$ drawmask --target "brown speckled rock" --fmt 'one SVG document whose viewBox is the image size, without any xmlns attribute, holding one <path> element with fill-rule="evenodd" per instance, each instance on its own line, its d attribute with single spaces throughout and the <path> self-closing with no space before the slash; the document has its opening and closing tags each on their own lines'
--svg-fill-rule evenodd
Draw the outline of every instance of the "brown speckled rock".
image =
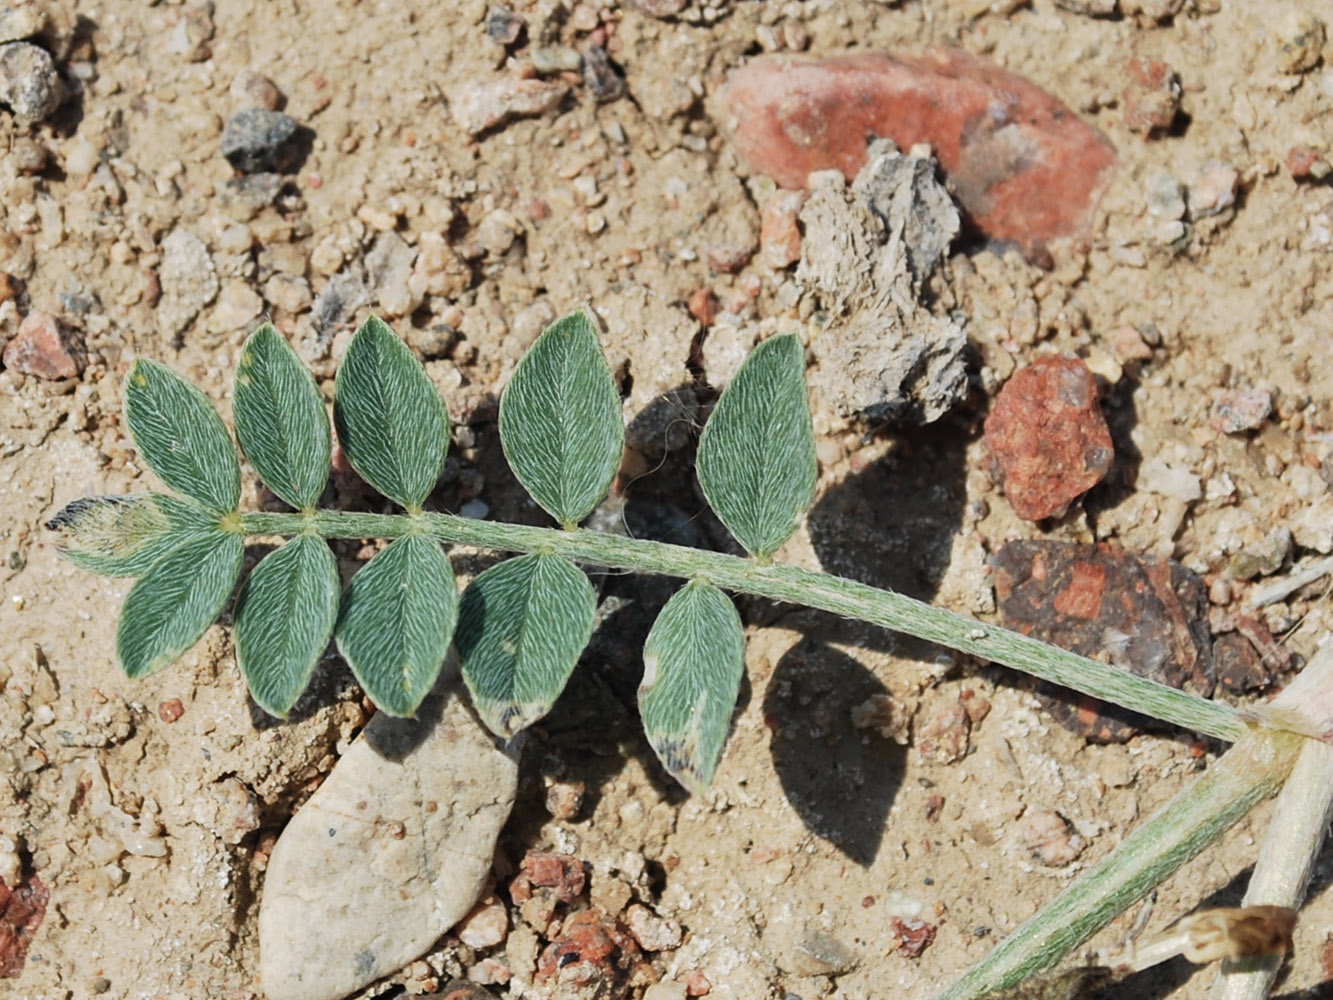
<svg viewBox="0 0 1333 1000">
<path fill-rule="evenodd" d="M 1117 158 L 1113 147 L 1099 131 L 1081 121 L 1068 107 L 1024 78 L 958 50 L 939 50 L 916 56 L 867 52 L 822 58 L 775 54 L 757 57 L 732 74 L 717 95 L 723 126 L 752 170 L 772 176 L 782 188 L 803 188 L 811 172 L 837 168 L 851 181 L 867 161 L 867 136 L 891 138 L 903 151 L 918 143 L 930 143 L 959 201 L 977 227 L 990 238 L 1016 242 L 1031 259 L 1042 259 L 1051 240 L 1085 233 L 1093 206 L 1109 180 Z"/>
<path fill-rule="evenodd" d="M 1039 358 L 1013 375 L 1000 392 L 985 425 L 986 442 L 1002 475 L 1005 494 L 1016 513 L 1024 519 L 1036 520 L 1061 514 L 1069 503 L 1103 479 L 1114 457 L 1113 443 L 1099 404 L 1095 379 L 1084 363 L 1076 358 L 1052 355 Z"/>
</svg>

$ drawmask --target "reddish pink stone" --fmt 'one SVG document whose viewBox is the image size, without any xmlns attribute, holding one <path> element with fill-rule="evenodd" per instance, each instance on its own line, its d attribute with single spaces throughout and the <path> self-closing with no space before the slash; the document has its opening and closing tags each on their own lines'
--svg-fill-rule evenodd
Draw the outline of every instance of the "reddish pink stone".
<svg viewBox="0 0 1333 1000">
<path fill-rule="evenodd" d="M 760 258 L 765 265 L 774 270 L 780 270 L 800 260 L 801 251 L 801 235 L 798 224 L 799 214 L 805 199 L 803 190 L 778 189 L 767 198 L 762 208 L 761 221 Z"/>
<path fill-rule="evenodd" d="M 939 50 L 916 56 L 863 53 L 817 58 L 786 54 L 761 55 L 733 73 L 717 95 L 732 141 L 753 170 L 772 176 L 782 188 L 803 188 L 811 171 L 836 168 L 852 180 L 866 161 L 866 143 L 869 136 L 887 137 L 905 150 L 918 143 L 929 142 L 970 218 L 987 237 L 1016 242 L 1031 259 L 1042 259 L 1051 240 L 1085 234 L 1094 204 L 1109 180 L 1117 155 L 1108 140 L 1055 98 L 1023 78 L 958 50 Z"/>
<path fill-rule="evenodd" d="M 1024 519 L 1037 520 L 1064 512 L 1070 502 L 1100 481 L 1109 469 L 1114 453 L 1112 439 L 1100 410 L 1095 379 L 1080 359 L 1053 355 L 1042 357 L 1015 373 L 1001 390 L 985 423 L 985 440 L 1002 473 L 1004 490 L 1015 512 Z"/>
<path fill-rule="evenodd" d="M 6 367 L 30 375 L 53 380 L 78 377 L 80 367 L 59 321 L 51 314 L 34 310 L 23 319 L 15 337 L 4 349 L 3 360 Z"/>
</svg>

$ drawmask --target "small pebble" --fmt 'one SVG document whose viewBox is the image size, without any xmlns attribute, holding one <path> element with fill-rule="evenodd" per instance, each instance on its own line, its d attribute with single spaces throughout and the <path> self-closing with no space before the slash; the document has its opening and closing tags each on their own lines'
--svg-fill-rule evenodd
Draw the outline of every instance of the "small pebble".
<svg viewBox="0 0 1333 1000">
<path fill-rule="evenodd" d="M 934 708 L 925 722 L 915 734 L 916 748 L 926 762 L 937 764 L 951 764 L 966 756 L 969 744 L 971 721 L 964 705 L 956 698 L 946 700 Z"/>
<path fill-rule="evenodd" d="M 50 163 L 50 152 L 44 144 L 35 138 L 24 136 L 18 136 L 13 141 L 10 151 L 9 160 L 17 171 L 28 174 L 40 173 Z"/>
<path fill-rule="evenodd" d="M 488 38 L 495 43 L 507 46 L 512 44 L 517 40 L 525 25 L 524 19 L 507 6 L 493 4 L 488 8 L 484 24 Z"/>
<path fill-rule="evenodd" d="M 829 932 L 819 928 L 809 928 L 793 949 L 790 959 L 793 970 L 804 976 L 826 976 L 843 974 L 854 968 L 857 963 L 855 954 L 841 941 Z"/>
<path fill-rule="evenodd" d="M 1116 13 L 1118 0 L 1055 0 L 1057 6 L 1085 16 L 1098 17 L 1107 17 Z"/>
<path fill-rule="evenodd" d="M 462 517 L 475 520 L 484 520 L 488 515 L 490 511 L 489 506 L 484 502 L 478 499 L 470 499 L 462 504 L 459 509 L 459 513 Z"/>
<path fill-rule="evenodd" d="M 674 981 L 661 981 L 649 987 L 643 995 L 643 1000 L 686 1000 L 687 994 L 686 986 L 682 983 Z"/>
<path fill-rule="evenodd" d="M 1174 123 L 1179 112 L 1182 89 L 1180 78 L 1169 65 L 1161 61 L 1144 57 L 1134 57 L 1127 66 L 1128 83 L 1122 94 L 1125 127 L 1146 137 L 1169 129 Z"/>
<path fill-rule="evenodd" d="M 611 61 L 604 48 L 600 45 L 590 44 L 583 50 L 582 71 L 585 85 L 598 103 L 605 103 L 619 99 L 626 94 L 627 88 L 625 79 L 619 70 Z"/>
<path fill-rule="evenodd" d="M 1084 839 L 1073 829 L 1066 819 L 1054 810 L 1042 810 L 1027 815 L 1024 821 L 1022 835 L 1024 845 L 1038 861 L 1049 867 L 1064 867 L 1077 859 L 1087 845 Z"/>
<path fill-rule="evenodd" d="M 33 309 L 22 321 L 15 336 L 3 350 L 3 361 L 6 368 L 48 380 L 75 378 L 79 375 L 81 366 L 71 345 L 69 336 L 57 318 L 49 313 Z"/>
<path fill-rule="evenodd" d="M 720 307 L 720 303 L 715 294 L 708 288 L 699 288 L 691 295 L 688 304 L 688 309 L 691 315 L 702 325 L 706 327 L 711 325 L 717 316 Z"/>
<path fill-rule="evenodd" d="M 1285 158 L 1285 164 L 1293 179 L 1302 180 L 1308 179 L 1321 180 L 1329 176 L 1332 169 L 1329 161 L 1319 149 L 1307 144 L 1296 144 L 1289 148 Z"/>
<path fill-rule="evenodd" d="M 176 722 L 183 716 L 185 709 L 180 699 L 173 698 L 161 702 L 158 707 L 158 715 L 162 722 L 169 724 Z"/>
<path fill-rule="evenodd" d="M 781 188 L 774 191 L 765 201 L 761 212 L 760 261 L 766 266 L 774 270 L 780 270 L 800 261 L 801 245 L 801 235 L 798 223 L 799 215 L 805 199 L 804 192 Z"/>
<path fill-rule="evenodd" d="M 690 0 L 631 0 L 633 6 L 654 17 L 662 18 L 674 16 L 682 12 L 688 4 Z"/>
<path fill-rule="evenodd" d="M 534 46 L 529 54 L 533 67 L 539 74 L 548 75 L 564 72 L 580 72 L 583 65 L 583 57 L 571 46 L 564 45 Z"/>
<path fill-rule="evenodd" d="M 647 952 L 657 952 L 677 949 L 682 941 L 682 930 L 677 922 L 660 917 L 646 906 L 635 903 L 626 909 L 623 917 L 626 927 L 642 949 Z"/>
<path fill-rule="evenodd" d="M 76 137 L 65 152 L 63 159 L 63 164 L 66 174 L 75 177 L 86 177 L 92 175 L 98 168 L 100 164 L 100 151 L 94 143 L 83 137 Z"/>
<path fill-rule="evenodd" d="M 244 174 L 281 172 L 295 165 L 298 152 L 293 141 L 297 134 L 298 123 L 290 116 L 265 108 L 252 108 L 237 113 L 228 120 L 221 136 L 220 152 L 236 170 Z"/>
<path fill-rule="evenodd" d="M 229 87 L 229 95 L 237 105 L 248 109 L 259 108 L 272 111 L 277 109 L 281 101 L 281 95 L 275 84 L 267 77 L 251 69 L 244 69 L 237 73 Z"/>
<path fill-rule="evenodd" d="M 1299 74 L 1314 68 L 1320 61 L 1327 36 L 1326 24 L 1318 17 L 1307 11 L 1290 10 L 1276 20 L 1273 37 L 1278 50 L 1277 61 L 1278 68 L 1285 74 Z"/>
<path fill-rule="evenodd" d="M 555 819 L 568 821 L 574 819 L 581 810 L 586 792 L 586 784 L 581 780 L 575 781 L 555 781 L 547 788 L 545 804 L 548 812 Z"/>
<path fill-rule="evenodd" d="M 894 917 L 891 922 L 892 933 L 891 937 L 896 946 L 896 954 L 909 959 L 917 959 L 934 942 L 938 926 L 919 919 L 904 920 L 899 917 Z"/>
<path fill-rule="evenodd" d="M 1215 429 L 1227 434 L 1238 434 L 1253 430 L 1263 424 L 1273 412 L 1273 395 L 1270 389 L 1259 387 L 1243 387 L 1219 392 L 1214 399 L 1210 423 Z"/>
<path fill-rule="evenodd" d="M 1186 209 L 1183 186 L 1170 171 L 1159 166 L 1150 171 L 1145 186 L 1145 193 L 1149 215 L 1157 218 L 1175 220 L 1183 218 Z"/>
<path fill-rule="evenodd" d="M 523 226 L 511 212 L 501 209 L 495 209 L 486 215 L 479 224 L 476 231 L 476 239 L 489 254 L 495 257 L 501 257 L 510 250 Z"/>
<path fill-rule="evenodd" d="M 1189 188 L 1188 197 L 1190 218 L 1195 219 L 1218 214 L 1234 206 L 1240 179 L 1239 173 L 1234 166 L 1222 160 L 1210 159 L 1203 164 L 1197 176 Z"/>
<path fill-rule="evenodd" d="M 263 312 L 263 300 L 258 293 L 243 281 L 232 281 L 223 286 L 218 297 L 217 304 L 208 319 L 207 328 L 213 332 L 229 332 L 246 329 Z"/>
<path fill-rule="evenodd" d="M 307 280 L 303 277 L 279 274 L 275 274 L 264 284 L 263 295 L 264 300 L 291 314 L 301 313 L 310 309 L 313 301 L 312 293 Z"/>
<path fill-rule="evenodd" d="M 1111 335 L 1112 347 L 1116 355 L 1122 363 L 1133 361 L 1146 361 L 1151 359 L 1153 355 L 1153 349 L 1144 339 L 1139 330 L 1132 326 L 1126 325 L 1116 328 Z"/>
<path fill-rule="evenodd" d="M 488 948 L 503 943 L 508 933 L 509 928 L 507 908 L 495 895 L 488 895 L 481 900 L 455 929 L 455 933 L 464 944 L 474 948 Z"/>
<path fill-rule="evenodd" d="M 63 101 L 66 93 L 50 54 L 38 46 L 27 42 L 15 41 L 0 45 L 0 103 L 10 107 L 18 124 L 30 125 L 44 120 L 54 113 Z"/>
</svg>

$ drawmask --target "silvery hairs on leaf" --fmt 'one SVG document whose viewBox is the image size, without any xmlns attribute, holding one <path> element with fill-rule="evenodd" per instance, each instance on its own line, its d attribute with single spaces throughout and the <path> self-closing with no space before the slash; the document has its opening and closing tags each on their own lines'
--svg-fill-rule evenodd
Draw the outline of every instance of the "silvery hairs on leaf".
<svg viewBox="0 0 1333 1000">
<path fill-rule="evenodd" d="M 125 390 L 125 412 L 130 431 L 143 461 L 171 488 L 194 499 L 214 514 L 224 514 L 237 509 L 240 493 L 240 471 L 236 451 L 219 415 L 201 391 L 165 366 L 149 359 L 138 359 L 128 373 Z"/>
<path fill-rule="evenodd" d="M 535 553 L 503 561 L 478 575 L 463 593 L 454 643 L 461 661 L 463 676 L 482 721 L 497 735 L 507 740 L 548 713 L 562 691 L 591 636 L 596 608 L 595 593 L 585 574 L 566 558 L 548 553 Z"/>
<path fill-rule="evenodd" d="M 341 447 L 353 468 L 370 486 L 410 511 L 418 511 L 437 482 L 444 462 L 449 438 L 449 419 L 436 388 L 409 349 L 386 324 L 372 315 L 354 334 L 336 378 L 335 422 Z"/>
<path fill-rule="evenodd" d="M 797 336 L 789 334 L 768 339 L 753 350 L 716 405 L 701 434 L 696 461 L 697 475 L 708 503 L 725 526 L 748 552 L 765 560 L 796 530 L 798 519 L 813 502 L 817 478 L 813 428 L 804 379 L 804 351 Z"/>
<path fill-rule="evenodd" d="M 329 641 L 337 615 L 340 584 L 336 560 L 326 541 L 316 535 L 300 535 L 264 557 L 248 578 L 236 601 L 234 630 L 238 662 L 254 701 L 271 716 L 285 717 L 309 683 L 320 658 Z"/>
<path fill-rule="evenodd" d="M 624 434 L 620 400 L 590 315 L 583 310 L 566 315 L 549 326 L 522 358 L 502 396 L 499 423 L 503 451 L 516 477 L 537 503 L 565 527 L 571 527 L 586 517 L 606 495 L 622 458 Z"/>
<path fill-rule="evenodd" d="M 138 577 L 147 573 L 172 549 L 192 536 L 217 531 L 219 518 L 194 501 L 158 492 L 78 498 L 61 509 L 44 527 L 58 534 L 60 552 L 81 568 L 108 576 Z"/>
<path fill-rule="evenodd" d="M 264 324 L 248 338 L 242 350 L 235 377 L 233 412 L 237 437 L 248 460 L 266 485 L 289 505 L 301 510 L 314 508 L 328 479 L 331 461 L 331 431 L 324 401 L 310 372 L 271 324 Z"/>
<path fill-rule="evenodd" d="M 191 536 L 167 553 L 131 590 L 122 609 L 117 636 L 117 651 L 123 669 L 130 678 L 142 678 L 166 666 L 196 642 L 221 611 L 233 589 L 242 565 L 244 546 L 241 535 L 214 528 L 213 532 Z"/>
<path fill-rule="evenodd" d="M 458 613 L 458 595 L 452 568 L 439 542 L 428 536 L 410 533 L 388 545 L 355 574 L 343 592 L 335 635 L 338 648 L 369 697 L 383 711 L 394 716 L 411 716 L 431 689 L 441 669 L 453 635 Z"/>
<path fill-rule="evenodd" d="M 744 665 L 744 636 L 740 619 L 730 598 L 715 586 L 694 579 L 678 590 L 664 606 L 649 633 L 644 648 L 645 673 L 637 697 L 647 738 L 667 771 L 691 792 L 702 792 L 710 785 L 725 743 L 739 691 Z"/>
</svg>

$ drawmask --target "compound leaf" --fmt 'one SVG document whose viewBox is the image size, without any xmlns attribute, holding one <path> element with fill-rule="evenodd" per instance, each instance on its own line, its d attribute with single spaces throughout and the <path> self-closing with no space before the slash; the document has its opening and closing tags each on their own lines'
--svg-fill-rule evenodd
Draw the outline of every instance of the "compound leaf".
<svg viewBox="0 0 1333 1000">
<path fill-rule="evenodd" d="M 131 679 L 143 678 L 169 664 L 194 643 L 221 612 L 241 570 L 244 547 L 241 536 L 215 528 L 211 532 L 190 536 L 168 552 L 130 591 L 121 614 L 117 636 L 117 652 L 124 671 Z"/>
<path fill-rule="evenodd" d="M 740 619 L 731 600 L 720 589 L 695 579 L 676 592 L 663 608 L 648 635 L 644 649 L 645 672 L 638 694 L 639 708 L 648 740 L 667 771 L 691 792 L 701 792 L 709 786 L 722 752 L 739 691 L 744 663 L 744 637 Z"/>
<path fill-rule="evenodd" d="M 391 716 L 411 716 L 432 687 L 440 671 L 453 634 L 458 614 L 458 595 L 452 569 L 438 541 L 424 535 L 407 535 L 391 543 L 357 572 L 343 592 L 336 632 L 337 645 L 360 684 L 378 707 Z"/>
<path fill-rule="evenodd" d="M 138 359 L 130 369 L 125 390 L 125 409 L 128 425 L 142 458 L 169 487 L 199 501 L 206 509 L 222 515 L 236 509 L 240 494 L 240 471 L 236 451 L 219 415 L 201 391 L 165 366 L 149 359 Z"/>
<path fill-rule="evenodd" d="M 817 476 L 814 435 L 804 380 L 803 349 L 797 337 L 789 334 L 771 338 L 754 349 L 718 402 L 701 435 L 696 460 L 698 478 L 710 506 L 745 550 L 758 557 L 767 558 L 792 535 L 798 519 L 813 502 Z"/>
<path fill-rule="evenodd" d="M 265 557 L 250 575 L 236 600 L 235 635 L 239 665 L 255 702 L 272 716 L 285 717 L 310 681 L 320 657 L 328 643 L 337 616 L 339 584 L 336 560 L 327 543 L 317 536 L 305 535 L 296 537 Z"/>
<path fill-rule="evenodd" d="M 462 672 L 480 717 L 492 731 L 506 740 L 546 714 L 562 691 L 592 633 L 596 604 L 594 591 L 585 574 L 566 558 L 548 553 L 535 553 L 498 563 L 475 578 L 462 595 L 455 645 L 462 663 Z"/>
<path fill-rule="evenodd" d="M 336 379 L 335 423 L 341 446 L 354 470 L 378 491 L 409 510 L 418 510 L 439 479 L 448 444 L 450 426 L 443 402 L 423 368 L 400 338 L 383 322 L 373 315 L 362 324 L 352 339 Z"/>
<path fill-rule="evenodd" d="M 587 516 L 606 494 L 622 459 L 624 435 L 620 400 L 590 315 L 580 310 L 555 321 L 537 340 L 518 365 L 502 397 L 499 420 L 502 445 L 509 464 L 522 485 L 544 509 L 566 527 L 571 527 Z"/>
<path fill-rule="evenodd" d="M 262 480 L 289 505 L 299 509 L 313 508 L 320 496 L 330 473 L 331 441 L 329 421 L 324 402 L 312 376 L 274 326 L 265 323 L 250 336 L 243 347 L 235 379 L 233 413 L 237 437 L 244 452 Z"/>
<path fill-rule="evenodd" d="M 105 575 L 135 577 L 145 575 L 174 547 L 191 537 L 217 531 L 219 518 L 193 501 L 165 494 L 141 493 L 79 498 L 60 510 L 45 526 L 59 534 L 59 550 L 80 568 Z"/>
</svg>

